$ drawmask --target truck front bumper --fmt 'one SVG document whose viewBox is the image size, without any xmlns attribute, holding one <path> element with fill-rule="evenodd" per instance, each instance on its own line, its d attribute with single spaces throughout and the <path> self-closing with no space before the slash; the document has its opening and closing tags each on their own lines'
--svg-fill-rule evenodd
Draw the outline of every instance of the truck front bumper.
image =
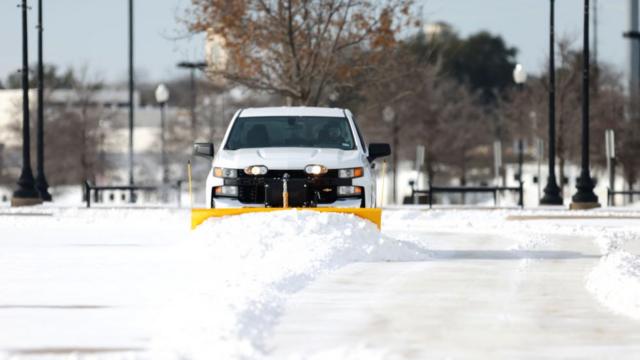
<svg viewBox="0 0 640 360">
<path fill-rule="evenodd" d="M 249 204 L 243 203 L 235 199 L 231 198 L 224 198 L 220 197 L 218 198 L 214 198 L 213 203 L 214 208 L 232 208 L 255 207 L 259 207 L 263 208 L 266 206 L 263 204 Z M 352 198 L 346 199 L 339 199 L 332 203 L 326 204 L 318 204 L 317 207 L 325 207 L 348 208 L 360 208 L 362 203 L 362 199 Z"/>
</svg>

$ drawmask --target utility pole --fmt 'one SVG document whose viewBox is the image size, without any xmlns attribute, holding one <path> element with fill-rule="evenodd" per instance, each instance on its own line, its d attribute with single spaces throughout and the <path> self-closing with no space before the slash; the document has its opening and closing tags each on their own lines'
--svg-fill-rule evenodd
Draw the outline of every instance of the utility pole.
<svg viewBox="0 0 640 360">
<path fill-rule="evenodd" d="M 190 88 L 191 96 L 190 103 L 191 125 L 191 135 L 192 141 L 196 141 L 196 123 L 197 125 L 196 111 L 197 91 L 195 81 L 195 71 L 199 69 L 205 69 L 207 65 L 206 62 L 185 62 L 177 63 L 177 67 L 190 70 Z"/>
<path fill-rule="evenodd" d="M 583 73 L 582 106 L 582 152 L 581 173 L 576 185 L 577 191 L 572 200 L 571 209 L 590 209 L 599 207 L 598 198 L 593 191 L 594 187 L 593 181 L 590 175 L 589 138 L 590 97 L 589 90 L 590 59 L 589 46 L 590 45 L 589 38 L 589 0 L 584 0 L 584 18 Z"/>
<path fill-rule="evenodd" d="M 549 111 L 548 141 L 549 145 L 548 174 L 547 184 L 544 190 L 544 195 L 540 202 L 541 205 L 563 205 L 563 200 L 556 180 L 555 167 L 556 146 L 555 105 L 556 96 L 555 65 L 555 0 L 550 0 L 550 44 L 549 67 L 549 103 L 548 107 Z"/>
<path fill-rule="evenodd" d="M 44 86 L 43 53 L 43 17 L 42 0 L 38 0 L 38 78 L 38 111 L 37 134 L 37 173 L 35 186 L 39 193 L 40 197 L 43 201 L 52 201 L 52 197 L 48 190 L 49 185 L 46 179 L 44 168 Z"/>
<path fill-rule="evenodd" d="M 22 0 L 20 5 L 22 14 L 22 88 L 23 95 L 22 104 L 23 115 L 22 124 L 22 133 L 23 137 L 22 150 L 22 167 L 21 174 L 17 183 L 19 188 L 14 191 L 11 203 L 12 206 L 27 206 L 39 204 L 42 202 L 36 189 L 30 162 L 30 135 L 29 102 L 29 93 L 28 44 L 28 29 L 27 24 L 28 18 L 27 13 L 28 9 L 27 0 Z"/>
</svg>

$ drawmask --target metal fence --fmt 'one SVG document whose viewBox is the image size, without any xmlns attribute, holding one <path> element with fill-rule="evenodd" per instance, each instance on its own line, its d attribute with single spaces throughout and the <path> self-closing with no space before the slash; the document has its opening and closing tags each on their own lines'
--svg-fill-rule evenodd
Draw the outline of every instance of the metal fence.
<svg viewBox="0 0 640 360">
<path fill-rule="evenodd" d="M 181 208 L 182 200 L 182 188 L 183 180 L 179 180 L 173 184 L 155 186 L 139 185 L 114 185 L 98 186 L 88 181 L 85 181 L 84 186 L 84 198 L 87 208 L 91 208 L 92 200 L 96 203 L 102 202 L 101 192 L 112 191 L 127 191 L 130 193 L 129 200 L 130 203 L 136 203 L 138 198 L 137 194 L 140 192 L 160 192 L 163 197 L 165 196 L 167 191 L 176 191 L 176 198 L 177 206 Z"/>
<path fill-rule="evenodd" d="M 628 195 L 629 197 L 629 203 L 633 203 L 634 198 L 633 200 L 634 195 L 640 195 L 640 190 L 614 191 L 609 188 L 607 190 L 607 205 L 610 206 L 615 206 L 615 201 L 614 197 L 617 195 Z"/>
<path fill-rule="evenodd" d="M 428 190 L 417 190 L 412 187 L 412 198 L 415 202 L 417 195 L 427 195 L 429 207 L 432 208 L 435 194 L 440 193 L 457 193 L 461 194 L 474 193 L 489 193 L 493 195 L 494 205 L 497 206 L 498 202 L 498 193 L 511 192 L 518 194 L 518 206 L 524 207 L 523 194 L 523 184 L 521 181 L 517 187 L 495 186 L 448 186 L 444 187 L 440 186 L 430 186 Z"/>
</svg>

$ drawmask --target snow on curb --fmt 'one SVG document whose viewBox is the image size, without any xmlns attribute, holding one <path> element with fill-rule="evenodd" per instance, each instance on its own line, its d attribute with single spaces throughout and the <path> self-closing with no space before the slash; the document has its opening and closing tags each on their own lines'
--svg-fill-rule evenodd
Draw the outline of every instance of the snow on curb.
<svg viewBox="0 0 640 360">
<path fill-rule="evenodd" d="M 628 316 L 640 320 L 640 256 L 632 254 L 622 249 L 625 242 L 640 240 L 638 233 L 624 232 L 614 232 L 608 235 L 600 237 L 596 241 L 604 255 L 596 266 L 587 276 L 586 287 L 601 303 L 615 313 Z"/>
<path fill-rule="evenodd" d="M 191 234 L 190 239 L 171 251 L 185 260 L 170 282 L 172 291 L 156 313 L 159 332 L 154 335 L 153 359 L 167 359 L 260 358 L 269 353 L 263 341 L 277 321 L 287 296 L 298 291 L 319 275 L 354 262 L 379 261 L 404 261 L 424 259 L 427 255 L 411 245 L 382 236 L 372 223 L 350 215 L 291 210 L 282 212 L 249 214 L 207 221 Z"/>
</svg>

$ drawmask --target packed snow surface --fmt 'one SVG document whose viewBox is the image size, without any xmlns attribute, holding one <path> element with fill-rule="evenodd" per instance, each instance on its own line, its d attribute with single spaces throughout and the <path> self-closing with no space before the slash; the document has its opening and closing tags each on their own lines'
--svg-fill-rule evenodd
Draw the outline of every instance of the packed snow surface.
<svg viewBox="0 0 640 360">
<path fill-rule="evenodd" d="M 131 337 L 141 338 L 116 354 L 98 351 L 90 358 L 211 359 L 247 358 L 256 359 L 269 355 L 262 342 L 277 319 L 287 296 L 304 288 L 307 283 L 322 274 L 354 262 L 423 260 L 429 255 L 417 246 L 383 236 L 373 224 L 352 215 L 293 210 L 270 213 L 259 213 L 208 220 L 194 231 L 188 231 L 188 212 L 155 210 L 70 210 L 54 209 L 41 211 L 29 216 L 0 217 L 0 225 L 6 238 L 1 242 L 5 249 L 0 255 L 0 323 L 3 319 L 2 305 L 12 314 L 27 309 L 71 311 L 81 309 L 87 314 L 107 311 L 113 306 L 127 308 L 130 315 L 120 324 L 131 330 Z M 109 339 L 104 337 L 80 336 L 44 327 L 29 338 L 17 333 L 0 333 L 0 349 L 9 349 L 13 360 L 23 358 L 52 358 L 57 352 L 78 347 L 89 353 L 96 349 L 109 348 Z M 70 317 L 65 327 L 78 330 L 85 316 L 76 323 Z M 11 318 L 19 331 L 26 323 L 19 315 Z M 33 348 L 31 343 L 37 338 L 38 348 Z M 30 304 L 26 308 L 14 304 Z"/>
<path fill-rule="evenodd" d="M 263 359 L 273 355 L 268 340 L 289 299 L 319 277 L 354 263 L 411 261 L 447 263 L 455 268 L 456 261 L 447 262 L 450 257 L 483 254 L 491 259 L 521 261 L 513 275 L 517 284 L 527 284 L 527 267 L 539 257 L 547 257 L 550 263 L 571 260 L 579 255 L 570 240 L 599 247 L 602 256 L 584 260 L 589 268 L 577 281 L 589 302 L 626 317 L 639 319 L 640 265 L 637 252 L 627 245 L 640 243 L 640 211 L 571 212 L 552 210 L 486 210 L 401 208 L 385 211 L 382 234 L 372 223 L 350 215 L 293 210 L 210 219 L 194 231 L 188 231 L 188 211 L 173 209 L 86 209 L 38 207 L 24 210 L 0 209 L 0 360 L 11 359 Z M 395 359 L 397 354 L 378 344 L 360 344 L 304 355 L 312 359 Z M 465 248 L 450 248 L 447 242 L 433 237 L 458 240 L 467 234 L 490 234 L 507 238 L 508 247 L 480 249 L 476 254 Z M 564 237 L 561 251 L 555 248 L 558 236 Z"/>
</svg>

